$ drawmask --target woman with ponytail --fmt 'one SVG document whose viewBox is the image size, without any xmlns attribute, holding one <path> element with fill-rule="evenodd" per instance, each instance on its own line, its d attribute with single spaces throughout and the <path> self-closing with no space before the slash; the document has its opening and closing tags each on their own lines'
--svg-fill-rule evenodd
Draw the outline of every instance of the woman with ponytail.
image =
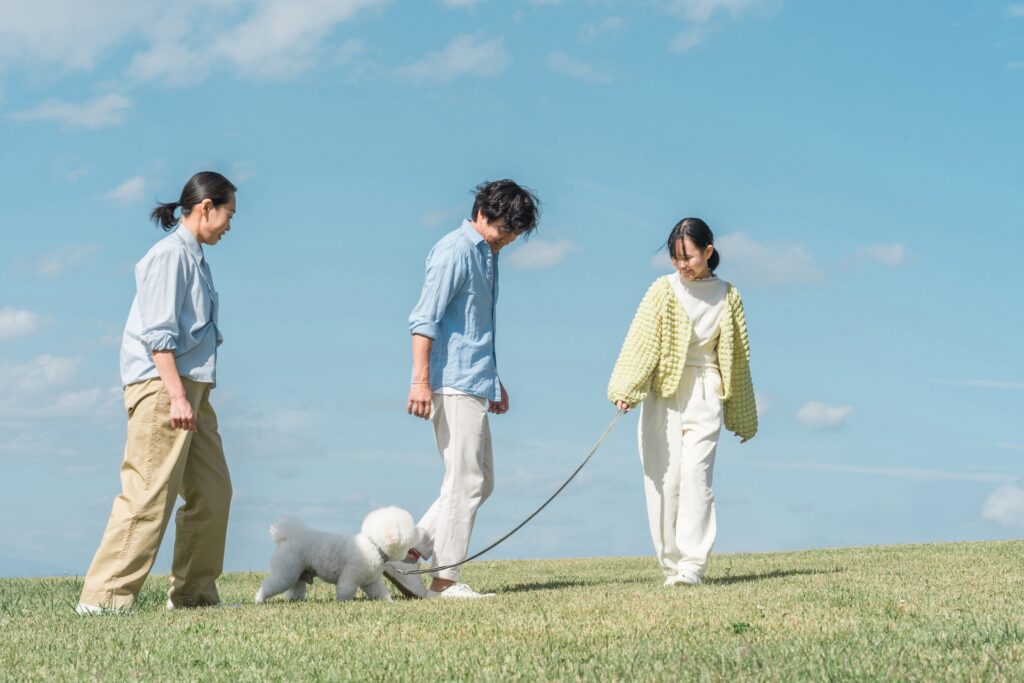
<svg viewBox="0 0 1024 683">
<path fill-rule="evenodd" d="M 222 570 L 229 507 L 232 489 L 210 394 L 216 383 L 217 348 L 223 340 L 218 326 L 219 300 L 203 247 L 217 244 L 229 229 L 236 209 L 235 186 L 217 172 L 200 172 L 187 182 L 178 201 L 158 205 L 150 216 L 168 235 L 154 245 L 135 267 L 136 291 L 122 339 L 120 365 L 128 423 L 126 448 L 121 471 L 122 490 L 114 502 L 103 538 L 88 572 L 76 611 L 82 615 L 127 608 L 133 603 L 151 569 L 178 496 L 186 502 L 178 511 L 168 608 L 214 605 L 220 602 L 215 583 Z"/>
<path fill-rule="evenodd" d="M 665 586 L 696 585 L 702 581 L 716 534 L 716 519 L 711 484 L 719 433 L 723 427 L 739 436 L 743 444 L 756 434 L 758 422 L 749 364 L 750 352 L 742 301 L 736 288 L 714 275 L 720 260 L 711 229 L 700 218 L 685 218 L 673 227 L 666 245 L 676 272 L 654 281 L 638 308 L 610 380 L 607 397 L 623 412 L 642 402 L 638 433 L 650 528 L 655 551 L 666 576 Z"/>
</svg>

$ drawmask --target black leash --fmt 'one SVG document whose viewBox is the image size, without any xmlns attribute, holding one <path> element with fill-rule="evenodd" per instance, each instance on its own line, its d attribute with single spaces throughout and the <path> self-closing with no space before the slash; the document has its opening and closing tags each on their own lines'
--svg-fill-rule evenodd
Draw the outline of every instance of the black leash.
<svg viewBox="0 0 1024 683">
<path fill-rule="evenodd" d="M 596 452 L 625 411 L 619 410 L 608 425 L 604 432 L 581 463 L 566 480 L 543 504 L 509 532 L 490 545 L 459 562 L 447 565 L 423 569 L 407 570 L 402 570 L 392 564 L 395 571 L 403 575 L 411 575 L 431 573 L 460 566 L 473 560 L 483 555 L 505 541 L 529 522 L 560 494 L 585 466 Z"/>
</svg>

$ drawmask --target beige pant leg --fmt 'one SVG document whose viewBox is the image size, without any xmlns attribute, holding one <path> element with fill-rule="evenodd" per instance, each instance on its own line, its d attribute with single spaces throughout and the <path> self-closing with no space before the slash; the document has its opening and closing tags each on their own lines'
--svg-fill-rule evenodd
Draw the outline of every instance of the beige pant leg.
<svg viewBox="0 0 1024 683">
<path fill-rule="evenodd" d="M 170 424 L 170 399 L 160 379 L 155 378 L 126 387 L 124 396 L 128 419 L 126 446 L 120 475 L 122 490 L 114 502 L 102 540 L 86 576 L 80 601 L 87 604 L 119 608 L 129 606 L 140 590 L 151 569 L 176 500 L 193 433 L 172 428 Z M 190 382 L 186 384 L 186 395 L 195 412 L 199 408 L 202 384 Z"/>
<path fill-rule="evenodd" d="M 168 596 L 176 606 L 214 605 L 220 602 L 215 582 L 222 573 L 230 502 L 232 494 L 231 482 L 218 428 L 217 417 L 209 399 L 212 387 L 205 384 L 196 417 L 197 432 L 193 436 L 188 452 L 179 493 L 186 503 L 177 510 L 175 521 L 175 540 L 171 579 L 172 583 Z"/>
</svg>

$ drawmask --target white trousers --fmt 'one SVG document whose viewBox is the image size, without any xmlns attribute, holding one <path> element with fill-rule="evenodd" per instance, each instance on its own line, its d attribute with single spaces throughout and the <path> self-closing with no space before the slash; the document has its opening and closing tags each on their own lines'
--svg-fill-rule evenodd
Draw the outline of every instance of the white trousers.
<svg viewBox="0 0 1024 683">
<path fill-rule="evenodd" d="M 492 494 L 494 484 L 491 439 L 487 414 L 488 400 L 470 395 L 454 395 L 434 394 L 431 415 L 438 450 L 443 460 L 445 471 L 439 495 L 418 524 L 424 535 L 416 549 L 425 558 L 433 557 L 432 566 L 441 566 L 465 560 L 478 507 Z M 457 582 L 460 568 L 439 571 L 432 576 Z"/>
<path fill-rule="evenodd" d="M 650 529 L 657 558 L 667 574 L 686 573 L 703 576 L 716 536 L 716 522 L 712 484 L 713 468 L 723 416 L 719 392 L 721 381 L 718 369 L 687 366 L 684 370 L 678 391 L 667 399 L 652 392 L 642 405 L 638 428 L 639 449 L 642 463 Z"/>
</svg>

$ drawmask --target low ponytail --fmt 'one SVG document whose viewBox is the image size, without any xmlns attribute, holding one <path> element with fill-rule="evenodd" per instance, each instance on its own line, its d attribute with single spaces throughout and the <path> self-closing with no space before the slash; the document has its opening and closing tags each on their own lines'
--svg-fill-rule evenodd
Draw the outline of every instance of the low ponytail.
<svg viewBox="0 0 1024 683">
<path fill-rule="evenodd" d="M 179 205 L 178 201 L 169 203 L 159 203 L 153 210 L 151 214 L 151 220 L 165 231 L 169 231 L 177 224 L 178 220 L 174 214 Z"/>
<path fill-rule="evenodd" d="M 709 270 L 712 274 L 718 267 L 720 262 L 720 258 L 719 251 L 716 246 L 713 246 L 713 251 L 707 262 Z"/>
<path fill-rule="evenodd" d="M 174 215 L 176 210 L 180 207 L 182 216 L 188 216 L 195 205 L 209 199 L 215 207 L 220 206 L 231 200 L 237 190 L 236 186 L 221 174 L 210 171 L 205 171 L 194 174 L 185 185 L 177 202 L 165 203 L 158 204 L 151 214 L 151 219 L 165 231 L 171 230 L 179 221 Z"/>
</svg>

